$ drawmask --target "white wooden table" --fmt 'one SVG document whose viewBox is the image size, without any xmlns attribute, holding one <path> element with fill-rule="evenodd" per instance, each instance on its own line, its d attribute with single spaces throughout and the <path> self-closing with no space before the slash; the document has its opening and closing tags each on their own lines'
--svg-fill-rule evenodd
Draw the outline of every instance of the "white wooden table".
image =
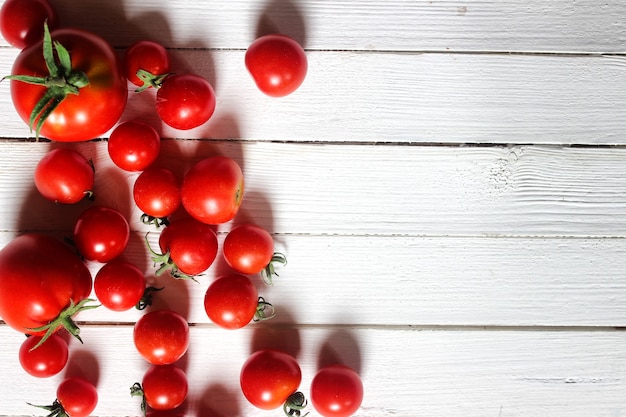
<svg viewBox="0 0 626 417">
<path fill-rule="evenodd" d="M 145 232 L 129 190 L 136 175 L 121 171 L 108 159 L 105 138 L 75 146 L 95 162 L 98 203 L 115 206 L 130 218 L 133 235 L 127 255 L 145 270 L 150 282 L 165 285 L 153 308 L 171 308 L 185 315 L 191 325 L 191 346 L 182 363 L 191 384 L 186 415 L 199 417 L 278 416 L 280 411 L 257 411 L 241 396 L 238 378 L 241 365 L 254 348 L 279 347 L 295 355 L 302 366 L 304 394 L 317 368 L 336 359 L 355 368 L 362 375 L 366 395 L 357 417 L 626 416 L 626 128 L 626 4 L 622 1 L 563 0 L 445 1 L 389 0 L 277 0 L 266 2 L 251 0 L 52 0 L 65 26 L 79 26 L 102 35 L 121 51 L 136 40 L 151 38 L 169 47 L 176 69 L 196 71 L 213 82 L 218 100 L 215 116 L 204 126 L 187 132 L 162 127 L 163 158 L 184 164 L 218 152 L 234 158 L 243 166 L 247 187 L 241 214 L 235 221 L 252 220 L 270 229 L 289 262 L 274 286 L 259 289 L 278 309 L 275 320 L 232 332 L 211 325 L 201 305 L 209 279 L 225 270 L 222 261 L 209 269 L 200 284 L 155 277 L 141 240 Z M 24 336 L 0 324 L 0 416 L 45 414 L 25 403 L 49 403 L 62 376 L 81 375 L 97 383 L 100 399 L 94 416 L 139 416 L 139 402 L 128 394 L 130 385 L 140 380 L 147 366 L 132 344 L 132 326 L 142 312 L 115 313 L 101 308 L 80 314 L 84 346 L 72 340 L 69 368 L 60 375 L 42 380 L 27 376 L 17 362 L 17 350 Z M 0 83 L 0 245 L 28 230 L 66 234 L 88 202 L 65 208 L 43 200 L 32 187 L 33 166 L 52 144 L 33 140 L 11 106 L 8 83 Z M 309 61 L 309 74 L 298 92 L 278 100 L 257 91 L 243 64 L 244 51 L 256 36 L 272 27 L 304 43 Z M 124 119 L 140 118 L 157 124 L 149 95 L 131 97 Z M 0 74 L 8 74 L 17 51 L 1 41 Z M 220 227 L 221 240 L 231 225 Z M 94 274 L 101 265 L 89 264 Z"/>
</svg>

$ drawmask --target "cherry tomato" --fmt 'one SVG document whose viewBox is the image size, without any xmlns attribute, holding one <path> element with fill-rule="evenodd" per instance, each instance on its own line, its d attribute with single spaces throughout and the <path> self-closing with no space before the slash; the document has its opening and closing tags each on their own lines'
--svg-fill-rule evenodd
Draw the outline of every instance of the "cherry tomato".
<svg viewBox="0 0 626 417">
<path fill-rule="evenodd" d="M 70 417 L 88 417 L 98 404 L 98 396 L 97 391 L 93 384 L 81 378 L 75 377 L 68 377 L 58 386 L 56 394 L 58 402 L 66 414 Z"/>
<path fill-rule="evenodd" d="M 140 355 L 150 363 L 156 365 L 161 365 L 172 364 L 182 357 L 187 351 L 189 343 L 189 327 L 187 321 L 179 314 L 171 310 L 155 310 L 145 314 L 135 323 L 133 335 L 134 343 Z"/>
<path fill-rule="evenodd" d="M 26 338 L 20 347 L 19 352 L 19 361 L 23 369 L 30 375 L 40 378 L 47 378 L 55 375 L 64 369 L 67 363 L 69 355 L 68 343 L 56 333 L 50 336 L 35 349 L 35 346 L 41 342 L 42 336 L 30 336 Z"/>
<path fill-rule="evenodd" d="M 200 126 L 209 120 L 213 114 L 216 106 L 216 100 L 214 91 L 210 83 L 201 76 L 193 74 L 177 74 L 166 77 L 157 91 L 156 100 L 156 112 L 163 122 L 176 129 L 187 130 Z"/>
<path fill-rule="evenodd" d="M 155 410 L 172 410 L 180 406 L 186 398 L 188 393 L 188 383 L 186 375 L 184 371 L 176 366 L 171 365 L 155 365 L 149 368 L 144 375 L 141 386 L 146 404 L 149 407 Z"/>
<path fill-rule="evenodd" d="M 130 231 L 128 223 L 124 216 L 118 211 L 112 208 L 101 206 L 91 206 L 81 213 L 75 224 L 73 234 L 74 238 L 74 242 L 80 254 L 87 260 L 105 263 L 110 261 L 123 253 L 126 248 L 130 235 Z"/>
<path fill-rule="evenodd" d="M 165 219 L 172 214 L 179 208 L 181 203 L 180 186 L 180 182 L 176 175 L 169 169 L 160 167 L 149 167 L 136 178 L 133 188 L 133 195 L 134 201 L 139 209 L 149 218 L 146 219 L 149 224 L 155 219 Z M 158 225 L 164 222 L 161 221 Z"/>
<path fill-rule="evenodd" d="M 18 115 L 29 125 L 44 137 L 52 140 L 64 142 L 75 142 L 93 139 L 105 133 L 117 123 L 125 108 L 128 94 L 127 82 L 121 69 L 121 64 L 114 49 L 103 38 L 90 32 L 75 28 L 62 28 L 51 32 L 51 42 L 59 42 L 70 54 L 71 68 L 63 68 L 62 59 L 57 62 L 58 77 L 53 76 L 47 65 L 43 53 L 43 41 L 39 41 L 21 51 L 14 62 L 10 87 L 12 100 Z M 44 96 L 50 86 L 63 99 L 57 107 L 52 107 L 53 101 L 44 100 Z M 20 81 L 14 77 L 22 75 L 46 80 L 47 86 Z M 41 113 L 37 112 L 36 107 L 41 100 L 48 104 Z M 35 124 L 31 124 L 31 115 L 35 109 Z M 64 89 L 53 85 L 66 82 Z M 44 114 L 51 109 L 50 115 Z M 67 71 L 72 75 L 66 76 Z"/>
<path fill-rule="evenodd" d="M 207 270 L 213 263 L 217 255 L 218 243 L 216 234 L 210 226 L 192 218 L 184 217 L 171 222 L 160 235 L 159 244 L 162 254 L 153 253 L 153 261 L 160 266 L 157 276 L 169 268 L 171 275 L 177 278 L 190 278 Z"/>
<path fill-rule="evenodd" d="M 157 42 L 146 40 L 141 40 L 134 43 L 125 51 L 123 61 L 125 74 L 128 80 L 134 84 L 140 87 L 144 86 L 144 81 L 137 74 L 139 70 L 145 71 L 154 76 L 158 76 L 168 74 L 170 70 L 170 61 L 168 53 L 164 46 Z M 146 87 L 150 87 L 149 83 Z"/>
<path fill-rule="evenodd" d="M 64 204 L 73 204 L 78 202 L 93 195 L 94 177 L 94 168 L 91 162 L 85 158 L 82 154 L 75 150 L 67 148 L 58 148 L 50 151 L 40 160 L 35 169 L 34 176 L 35 185 L 38 191 L 47 199 L 54 202 Z"/>
<path fill-rule="evenodd" d="M 303 82 L 307 73 L 308 65 L 305 52 L 298 42 L 288 36 L 280 34 L 269 34 L 256 39 L 249 47 L 245 55 L 245 63 L 246 67 L 260 91 L 271 97 L 281 97 L 293 93 Z"/>
<path fill-rule="evenodd" d="M 258 408 L 266 410 L 275 409 L 285 404 L 291 395 L 295 393 L 301 383 L 301 370 L 295 358 L 284 352 L 268 349 L 255 351 L 243 364 L 240 375 L 240 383 L 243 394 L 250 403 Z"/>
<path fill-rule="evenodd" d="M 120 168 L 127 171 L 143 171 L 153 163 L 157 158 L 159 154 L 161 141 L 160 136 L 154 128 L 146 123 L 139 121 L 134 120 L 120 123 L 111 133 L 108 142 L 108 152 L 111 160 Z"/>
<path fill-rule="evenodd" d="M 7 42 L 17 48 L 22 49 L 35 43 L 41 39 L 43 35 L 44 22 L 46 22 L 51 30 L 58 28 L 59 22 L 58 16 L 52 5 L 46 0 L 6 0 L 3 4 L 0 10 L 0 31 Z"/>
<path fill-rule="evenodd" d="M 244 191 L 244 178 L 240 167 L 236 161 L 224 156 L 214 156 L 202 160 L 196 163 L 184 176 L 181 191 L 182 204 L 188 213 L 201 222 L 215 225 L 224 223 L 233 219 L 237 213 L 242 203 Z"/>
<path fill-rule="evenodd" d="M 257 308 L 259 304 L 257 289 L 249 278 L 243 275 L 237 274 L 232 274 L 219 277 L 210 284 L 205 294 L 204 303 L 205 310 L 211 321 L 222 328 L 231 329 L 237 329 L 243 327 L 252 321 L 257 313 Z"/>
<path fill-rule="evenodd" d="M 54 321 L 64 313 L 68 313 L 71 304 L 77 305 L 86 300 L 92 289 L 92 278 L 89 270 L 76 254 L 59 240 L 46 235 L 30 233 L 16 237 L 0 251 L 0 316 L 5 323 L 21 333 L 43 335 L 47 330 L 32 330 L 49 324 L 53 332 L 66 323 Z"/>
<path fill-rule="evenodd" d="M 146 289 L 146 280 L 144 274 L 138 267 L 131 263 L 118 258 L 111 261 L 100 268 L 94 279 L 94 291 L 96 296 L 102 305 L 111 310 L 116 311 L 126 311 L 136 306 L 142 298 Z"/>
<path fill-rule="evenodd" d="M 320 369 L 314 377 L 311 384 L 310 400 L 318 413 L 324 417 L 348 417 L 354 414 L 361 405 L 363 397 L 363 387 L 362 382 L 358 374 L 352 368 L 342 365 L 332 365 Z"/>
</svg>

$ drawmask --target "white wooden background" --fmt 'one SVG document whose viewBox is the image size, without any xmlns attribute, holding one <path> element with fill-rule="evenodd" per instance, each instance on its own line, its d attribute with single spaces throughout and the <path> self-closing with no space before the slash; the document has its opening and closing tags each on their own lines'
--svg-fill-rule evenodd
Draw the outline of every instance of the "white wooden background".
<svg viewBox="0 0 626 417">
<path fill-rule="evenodd" d="M 103 139 L 75 146 L 95 162 L 97 202 L 117 207 L 130 218 L 133 234 L 127 256 L 145 270 L 150 282 L 165 284 L 153 308 L 169 307 L 185 314 L 191 325 L 192 346 L 181 363 L 192 385 L 185 413 L 198 417 L 280 416 L 280 412 L 254 410 L 241 396 L 238 385 L 239 367 L 254 349 L 277 346 L 295 355 L 302 365 L 304 394 L 317 368 L 336 360 L 354 367 L 364 379 L 365 395 L 358 417 L 626 416 L 626 59 L 626 5 L 623 1 L 563 0 L 437 1 L 405 0 L 194 0 L 52 0 L 65 26 L 84 27 L 102 35 L 121 51 L 139 38 L 157 39 L 169 48 L 177 71 L 197 71 L 213 82 L 218 100 L 215 116 L 203 127 L 184 132 L 162 127 L 163 157 L 182 172 L 195 160 L 220 152 L 241 162 L 248 184 L 239 221 L 252 220 L 270 229 L 289 262 L 272 288 L 259 286 L 261 294 L 276 305 L 278 316 L 268 323 L 230 332 L 210 324 L 201 303 L 210 278 L 227 270 L 223 262 L 216 262 L 199 284 L 155 277 L 141 240 L 147 228 L 140 224 L 129 192 L 136 174 L 124 173 L 110 162 Z M 45 414 L 25 404 L 52 402 L 56 385 L 65 375 L 82 375 L 97 384 L 100 400 L 94 416 L 139 416 L 138 399 L 129 397 L 129 387 L 141 378 L 147 366 L 132 346 L 132 326 L 140 312 L 113 313 L 102 308 L 80 314 L 84 346 L 72 341 L 70 363 L 62 375 L 42 380 L 25 375 L 16 358 L 23 336 L 0 324 L 0 416 Z M 28 229 L 66 235 L 77 216 L 90 202 L 63 208 L 44 201 L 32 187 L 33 165 L 54 145 L 33 141 L 11 106 L 8 83 L 0 83 L 0 245 Z M 257 36 L 272 29 L 291 35 L 305 46 L 309 60 L 309 76 L 295 94 L 278 100 L 258 93 L 243 64 L 245 49 Z M 130 99 L 125 119 L 139 118 L 157 124 L 149 92 Z M 1 41 L 0 74 L 8 74 L 17 51 Z"/>
</svg>

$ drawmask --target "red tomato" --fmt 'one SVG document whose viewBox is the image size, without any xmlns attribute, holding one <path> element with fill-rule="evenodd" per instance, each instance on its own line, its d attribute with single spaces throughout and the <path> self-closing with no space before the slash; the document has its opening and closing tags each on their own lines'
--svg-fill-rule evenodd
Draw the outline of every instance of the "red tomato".
<svg viewBox="0 0 626 417">
<path fill-rule="evenodd" d="M 186 375 L 184 371 L 174 365 L 154 365 L 147 370 L 142 380 L 141 389 L 146 405 L 155 410 L 172 410 L 180 406 L 186 398 L 188 393 L 188 383 Z"/>
<path fill-rule="evenodd" d="M 212 264 L 217 256 L 218 246 L 217 236 L 211 227 L 192 218 L 181 218 L 172 222 L 164 229 L 159 238 L 159 244 L 162 254 L 153 253 L 153 261 L 159 266 L 158 275 L 168 269 L 174 278 L 191 278 L 207 270 Z"/>
<path fill-rule="evenodd" d="M 257 289 L 249 278 L 243 275 L 237 274 L 233 274 L 219 277 L 210 284 L 205 294 L 204 303 L 205 310 L 211 321 L 222 328 L 231 329 L 237 329 L 243 327 L 252 321 L 257 313 L 257 308 L 259 304 Z"/>
<path fill-rule="evenodd" d="M 53 111 L 48 105 L 45 110 L 52 110 L 50 115 L 37 114 L 34 125 L 30 120 L 34 109 L 43 98 L 47 90 L 46 86 L 11 79 L 11 97 L 16 110 L 21 118 L 44 137 L 55 141 L 68 142 L 84 141 L 98 137 L 113 127 L 118 121 L 126 106 L 128 92 L 126 80 L 121 70 L 121 64 L 114 49 L 102 38 L 90 32 L 74 28 L 62 28 L 51 32 L 52 40 L 63 45 L 70 54 L 72 76 L 63 76 L 65 69 L 58 68 L 60 74 L 56 77 L 52 76 L 43 55 L 43 42 L 40 41 L 22 50 L 15 60 L 12 71 L 13 77 L 22 75 L 47 79 L 55 83 L 65 82 L 68 90 L 59 105 Z M 89 82 L 86 86 L 83 74 Z M 60 87 L 54 87 L 57 91 L 61 91 Z"/>
<path fill-rule="evenodd" d="M 260 409 L 269 410 L 284 406 L 292 394 L 296 393 L 301 381 L 301 370 L 296 360 L 289 354 L 277 350 L 264 349 L 253 353 L 243 364 L 240 375 L 240 383 L 243 394 L 250 403 Z"/>
<path fill-rule="evenodd" d="M 166 223 L 163 220 L 175 212 L 179 207 L 181 203 L 180 188 L 180 182 L 176 175 L 169 169 L 160 167 L 149 167 L 136 178 L 133 188 L 133 198 L 138 208 L 148 217 L 143 219 L 148 223 L 151 223 L 158 218 L 157 226 Z"/>
<path fill-rule="evenodd" d="M 82 212 L 75 225 L 73 235 L 75 244 L 80 254 L 87 260 L 105 263 L 110 261 L 123 253 L 126 248 L 130 235 L 130 231 L 128 223 L 124 216 L 118 211 L 109 207 L 99 206 L 91 206 Z"/>
<path fill-rule="evenodd" d="M 125 74 L 128 80 L 137 86 L 142 87 L 146 81 L 137 75 L 139 70 L 145 71 L 153 76 L 162 76 L 168 74 L 170 70 L 170 61 L 168 53 L 164 46 L 159 43 L 148 40 L 142 40 L 136 42 L 129 47 L 125 52 L 123 61 Z M 151 87 L 150 83 L 144 87 Z"/>
<path fill-rule="evenodd" d="M 136 306 L 141 300 L 146 289 L 146 280 L 144 274 L 138 267 L 133 264 L 118 258 L 104 265 L 97 273 L 94 279 L 94 292 L 101 304 L 107 308 L 114 311 L 126 311 Z"/>
<path fill-rule="evenodd" d="M 38 335 L 43 335 L 45 330 L 38 331 L 32 330 L 50 324 L 54 332 L 66 322 L 54 321 L 62 317 L 62 313 L 68 313 L 71 304 L 77 305 L 86 300 L 92 289 L 92 279 L 89 270 L 81 260 L 62 242 L 50 236 L 38 234 L 25 234 L 14 239 L 0 251 L 0 316 L 6 324 L 22 333 Z M 77 330 L 71 333 L 78 337 Z"/>
<path fill-rule="evenodd" d="M 157 158 L 159 154 L 161 141 L 160 136 L 156 130 L 151 126 L 143 122 L 134 120 L 121 123 L 112 131 L 108 141 L 108 153 L 112 161 L 120 168 L 127 171 L 143 171 L 153 163 Z"/>
<path fill-rule="evenodd" d="M 22 49 L 35 43 L 41 39 L 43 35 L 44 22 L 47 22 L 48 26 L 51 30 L 55 29 L 59 26 L 58 16 L 52 5 L 46 0 L 6 0 L 3 4 L 0 10 L 0 31 L 7 42 L 17 48 Z"/>
<path fill-rule="evenodd" d="M 313 405 L 317 412 L 324 417 L 348 417 L 354 414 L 361 405 L 363 397 L 363 387 L 362 382 L 358 374 L 352 368 L 342 365 L 332 365 L 319 370 L 312 380 L 310 398 Z"/>
<path fill-rule="evenodd" d="M 216 100 L 214 91 L 210 83 L 202 77 L 194 74 L 171 75 L 164 79 L 161 85 L 157 91 L 156 100 L 156 112 L 164 123 L 176 129 L 183 130 L 188 130 L 200 126 L 209 120 L 214 112 L 216 104 Z"/>
<path fill-rule="evenodd" d="M 170 310 L 155 310 L 145 314 L 135 323 L 133 335 L 133 340 L 138 352 L 150 363 L 156 365 L 161 365 L 172 364 L 182 357 L 186 353 L 189 343 L 189 327 L 187 321 L 179 314 Z"/>
<path fill-rule="evenodd" d="M 47 199 L 54 202 L 62 204 L 73 204 L 78 202 L 85 198 L 89 198 L 93 196 L 94 174 L 94 168 L 91 162 L 78 152 L 72 149 L 66 148 L 58 148 L 50 151 L 40 160 L 35 169 L 34 176 L 35 185 L 38 191 Z"/>
<path fill-rule="evenodd" d="M 42 336 L 30 336 L 26 338 L 20 347 L 19 352 L 19 361 L 23 369 L 30 375 L 40 378 L 47 378 L 55 375 L 64 369 L 67 363 L 69 355 L 68 343 L 56 333 L 50 336 L 35 349 L 35 346 L 41 342 Z"/>
<path fill-rule="evenodd" d="M 245 65 L 259 89 L 267 95 L 274 97 L 281 97 L 292 93 L 301 85 L 305 78 L 308 67 L 305 51 L 293 38 L 280 34 L 269 34 L 256 39 L 249 47 L 245 55 Z"/>
<path fill-rule="evenodd" d="M 75 377 L 68 377 L 58 386 L 56 395 L 58 402 L 68 417 L 85 417 L 89 416 L 96 406 L 98 402 L 98 396 L 97 391 L 93 384 L 81 378 Z"/>
<path fill-rule="evenodd" d="M 233 219 L 238 211 L 243 199 L 244 189 L 244 178 L 240 167 L 235 160 L 224 156 L 214 156 L 202 160 L 196 163 L 184 176 L 181 191 L 182 204 L 188 213 L 201 222 L 214 225 L 225 223 Z"/>
</svg>

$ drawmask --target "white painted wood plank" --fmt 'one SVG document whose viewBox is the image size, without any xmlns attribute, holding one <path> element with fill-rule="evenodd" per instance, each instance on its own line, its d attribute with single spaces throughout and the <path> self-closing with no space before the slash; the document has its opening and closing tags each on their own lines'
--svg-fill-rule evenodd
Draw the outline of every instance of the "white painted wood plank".
<svg viewBox="0 0 626 417">
<path fill-rule="evenodd" d="M 535 0 L 520 2 L 507 0 L 478 2 L 466 0 L 421 2 L 406 0 L 362 0 L 332 1 L 316 0 L 259 2 L 252 0 L 219 1 L 190 3 L 184 0 L 83 1 L 53 0 L 64 24 L 87 28 L 103 34 L 116 45 L 127 45 L 132 41 L 147 37 L 156 39 L 172 47 L 246 48 L 256 36 L 257 31 L 277 30 L 295 37 L 312 49 L 475 51 L 590 52 L 623 52 L 626 39 L 626 25 L 621 17 L 626 13 L 625 5 L 619 1 L 599 3 L 592 0 L 561 0 L 554 2 Z"/>
<path fill-rule="evenodd" d="M 336 328 L 297 328 L 269 329 L 264 333 L 247 330 L 228 331 L 195 326 L 191 330 L 191 347 L 179 365 L 185 369 L 190 383 L 190 392 L 186 406 L 186 415 L 241 415 L 276 416 L 280 411 L 260 411 L 250 406 L 239 392 L 238 377 L 240 368 L 250 352 L 262 347 L 280 348 L 295 355 L 304 373 L 301 388 L 308 395 L 310 382 L 319 365 L 337 361 L 356 368 L 364 381 L 365 395 L 358 417 L 390 416 L 405 417 L 423 416 L 461 417 L 550 415 L 614 417 L 626 413 L 625 389 L 626 347 L 622 332 L 484 331 L 432 331 Z M 15 358 L 16 350 L 24 337 L 1 325 L 2 342 L 0 353 L 3 363 L 1 401 L 3 405 L 2 415 L 44 415 L 43 411 L 28 406 L 24 402 L 45 403 L 52 400 L 56 386 L 63 375 L 80 375 L 96 382 L 101 397 L 93 416 L 136 416 L 140 415 L 138 400 L 129 396 L 129 387 L 141 378 L 147 366 L 132 346 L 132 327 L 89 327 L 84 329 L 85 345 L 71 341 L 68 372 L 50 379 L 36 380 L 24 374 Z"/>
</svg>

